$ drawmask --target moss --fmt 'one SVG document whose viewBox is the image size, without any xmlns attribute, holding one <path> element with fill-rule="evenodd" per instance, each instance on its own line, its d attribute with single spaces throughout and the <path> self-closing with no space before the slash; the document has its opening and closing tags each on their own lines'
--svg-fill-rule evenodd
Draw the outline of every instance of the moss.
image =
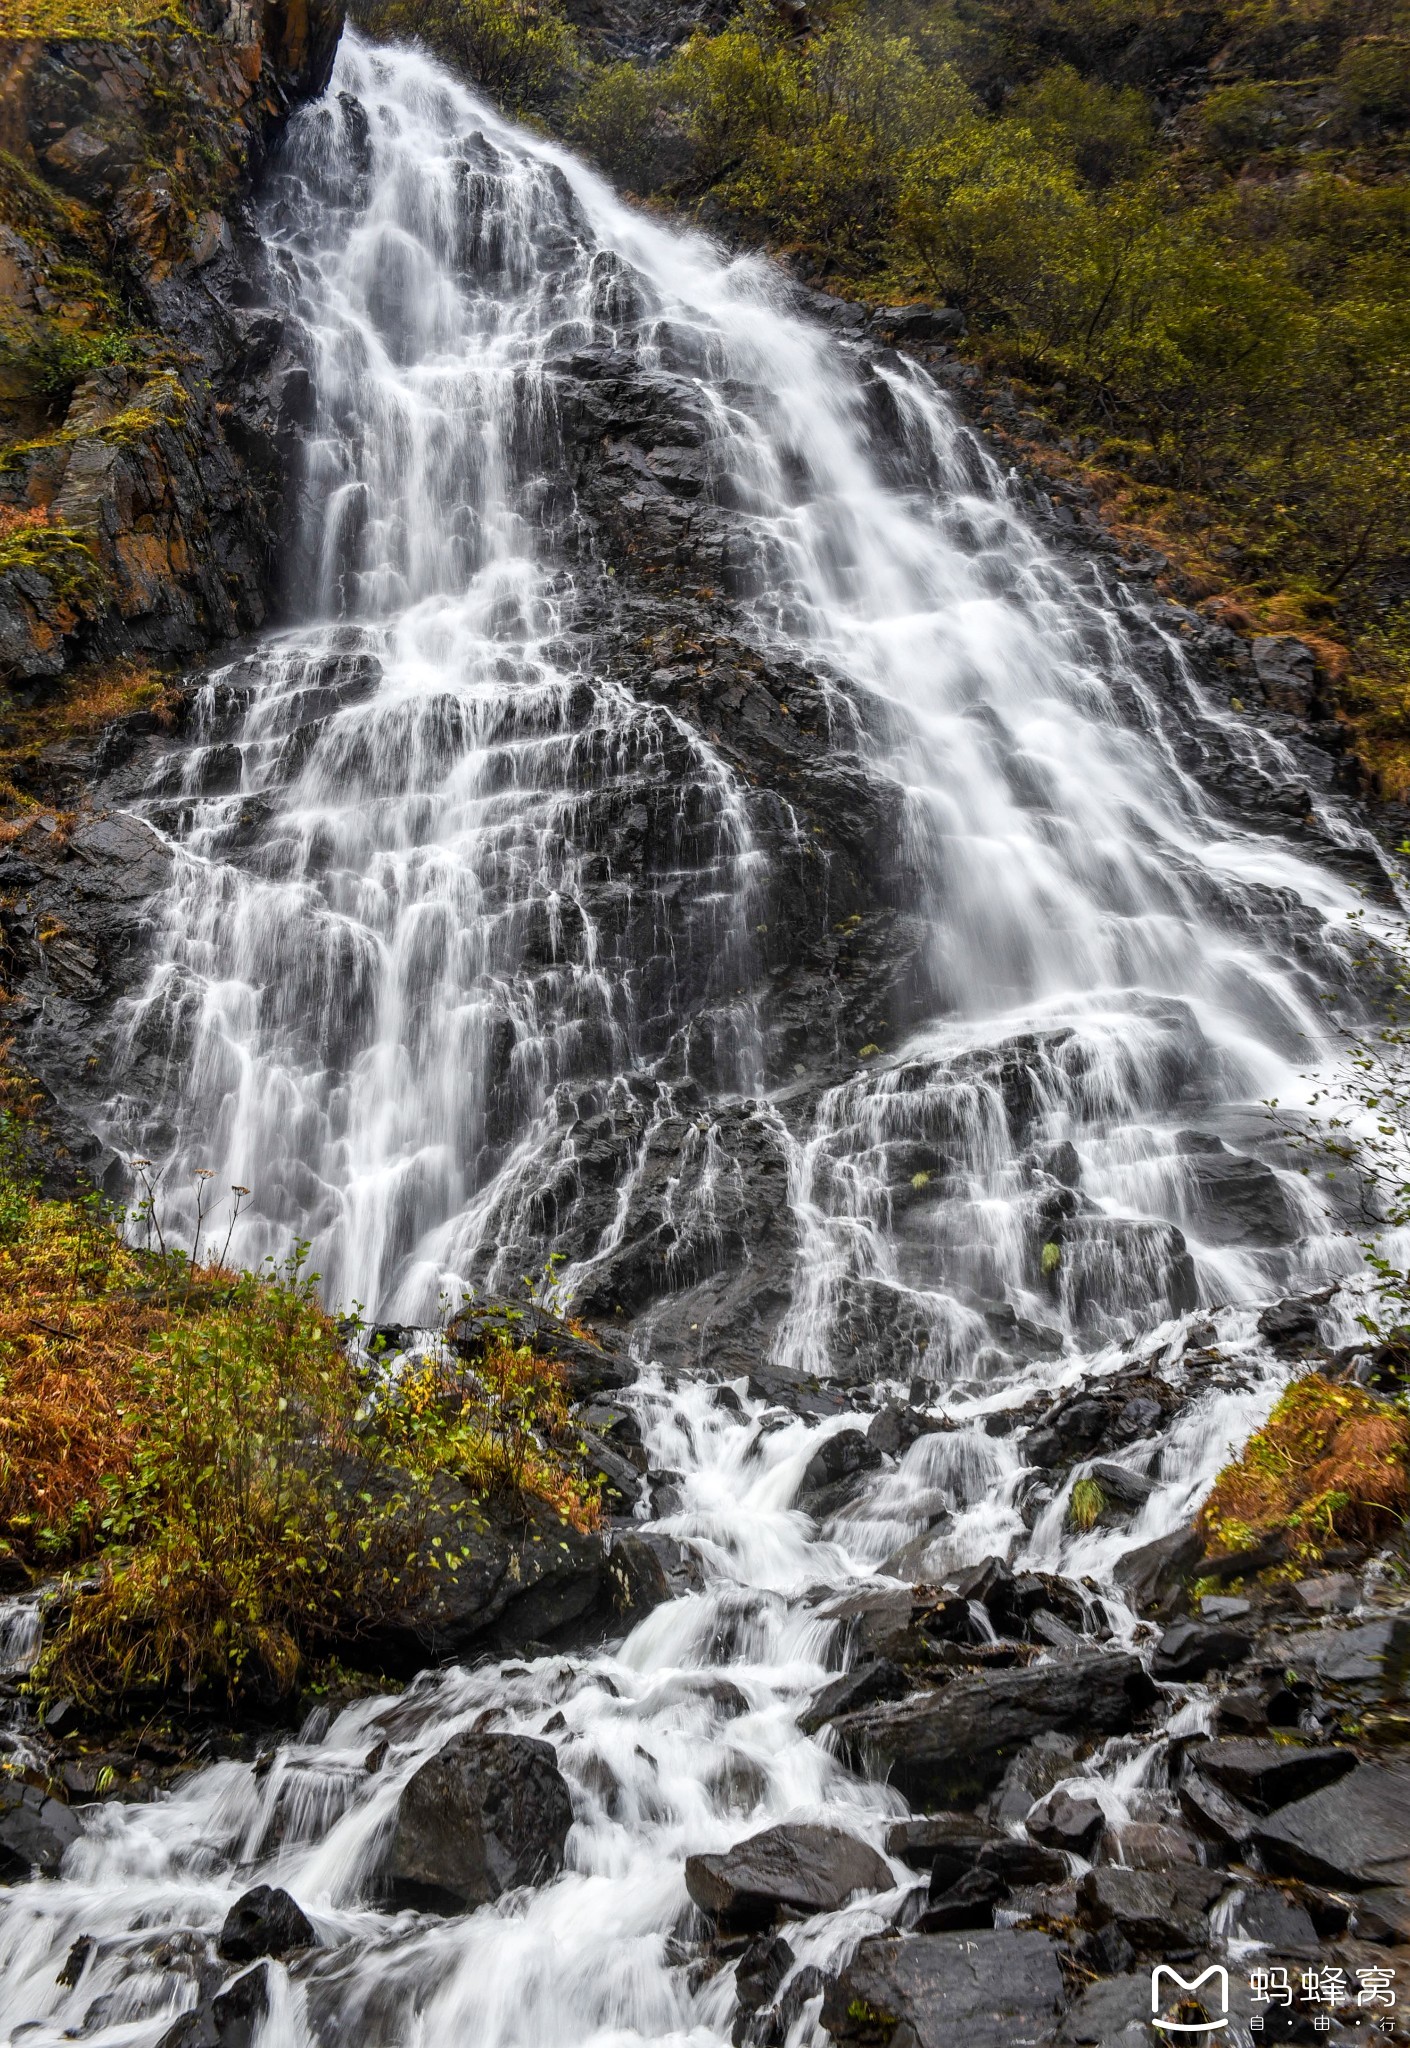
<svg viewBox="0 0 1410 2048">
<path fill-rule="evenodd" d="M 119 43 L 134 35 L 152 34 L 165 27 L 191 32 L 190 16 L 178 0 L 0 0 L 0 37 L 51 40 L 88 39 Z"/>
<path fill-rule="evenodd" d="M 43 576 L 57 598 L 66 603 L 85 604 L 94 600 L 101 587 L 101 572 L 87 537 L 79 531 L 35 518 L 0 527 L 0 576 L 25 569 Z"/>
<path fill-rule="evenodd" d="M 1338 1542 L 1375 1542 L 1403 1526 L 1410 1508 L 1407 1458 L 1410 1454 L 1410 1416 L 1356 1386 L 1330 1382 L 1321 1374 L 1311 1373 L 1295 1381 L 1280 1398 L 1262 1429 L 1252 1436 L 1241 1455 L 1220 1474 L 1196 1524 L 1211 1550 L 1238 1553 L 1283 1538 L 1298 1557 L 1315 1558 L 1323 1548 Z"/>
<path fill-rule="evenodd" d="M 1089 1477 L 1077 1481 L 1073 1486 L 1068 1509 L 1068 1524 L 1078 1532 L 1086 1533 L 1096 1526 L 1107 1506 L 1107 1499 L 1099 1482 Z"/>
</svg>

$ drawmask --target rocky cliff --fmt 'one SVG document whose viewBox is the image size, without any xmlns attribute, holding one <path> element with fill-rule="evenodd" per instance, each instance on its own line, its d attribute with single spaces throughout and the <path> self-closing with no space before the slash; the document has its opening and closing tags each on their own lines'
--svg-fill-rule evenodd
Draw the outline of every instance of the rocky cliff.
<svg viewBox="0 0 1410 2048">
<path fill-rule="evenodd" d="M 291 108 L 325 85 L 343 20 L 342 0 L 200 0 L 179 22 L 166 17 L 119 40 L 20 40 L 0 48 L 0 678 L 26 699 L 79 660 L 120 655 L 180 657 L 263 621 L 268 609 L 289 433 L 307 382 L 268 302 L 262 254 L 245 202 Z"/>
</svg>

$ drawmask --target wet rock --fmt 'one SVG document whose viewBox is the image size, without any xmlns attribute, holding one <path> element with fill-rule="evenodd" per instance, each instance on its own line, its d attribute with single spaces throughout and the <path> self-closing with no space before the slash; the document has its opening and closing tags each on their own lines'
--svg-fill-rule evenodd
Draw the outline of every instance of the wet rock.
<svg viewBox="0 0 1410 2048">
<path fill-rule="evenodd" d="M 597 1341 L 566 1328 L 562 1320 L 534 1303 L 489 1296 L 477 1299 L 472 1308 L 462 1311 L 448 1328 L 446 1341 L 455 1354 L 473 1367 L 482 1362 L 488 1349 L 510 1332 L 513 1343 L 530 1343 L 538 1355 L 554 1360 L 562 1367 L 571 1401 L 583 1402 L 630 1387 L 636 1377 L 636 1368 Z"/>
<path fill-rule="evenodd" d="M 828 1436 L 820 1445 L 805 1470 L 798 1495 L 799 1504 L 820 1516 L 835 1512 L 856 1489 L 856 1482 L 864 1475 L 877 1469 L 882 1461 L 882 1451 L 861 1429 L 845 1429 Z"/>
<path fill-rule="evenodd" d="M 218 1954 L 230 1961 L 251 1962 L 263 1957 L 278 1957 L 317 1944 L 315 1931 L 300 1907 L 287 1891 L 261 1884 L 241 1896 L 229 1910 L 217 1941 Z"/>
<path fill-rule="evenodd" d="M 1195 1769 L 1187 1768 L 1178 1787 L 1178 1799 L 1183 1815 L 1199 1835 L 1225 1852 L 1237 1855 L 1250 1842 L 1259 1817 Z"/>
<path fill-rule="evenodd" d="M 1151 1977 L 1148 1971 L 1129 1975 L 1119 1975 L 1086 1985 L 1065 2014 L 1054 2038 L 1061 2048 L 1147 2048 L 1151 2038 Z"/>
<path fill-rule="evenodd" d="M 1271 708 L 1305 719 L 1312 710 L 1317 693 L 1316 662 L 1313 650 L 1301 641 L 1289 637 L 1255 636 L 1251 648 L 1254 672 L 1263 697 Z"/>
<path fill-rule="evenodd" d="M 1185 1162 L 1188 1197 L 1197 1220 L 1193 1227 L 1204 1242 L 1220 1246 L 1251 1247 L 1277 1247 L 1295 1242 L 1299 1234 L 1299 1220 L 1276 1173 L 1262 1161 L 1232 1152 L 1220 1144 L 1216 1152 L 1203 1151 Z"/>
<path fill-rule="evenodd" d="M 867 1428 L 867 1439 L 875 1449 L 887 1455 L 899 1458 L 923 1435 L 937 1433 L 942 1426 L 939 1420 L 928 1415 L 924 1411 L 892 1402 L 879 1409 Z"/>
<path fill-rule="evenodd" d="M 1161 1953 L 1196 1946 L 1204 1939 L 1206 1910 L 1226 1887 L 1224 1874 L 1190 1866 L 1160 1872 L 1106 1866 L 1088 1872 L 1079 1882 L 1077 1893 L 1081 1916 L 1092 1927 L 1101 1928 L 1113 1923 L 1138 1952 Z"/>
<path fill-rule="evenodd" d="M 1108 1500 L 1129 1511 L 1138 1510 L 1159 1489 L 1158 1482 L 1127 1467 L 1109 1460 L 1095 1460 L 1086 1469 L 1086 1475 L 1096 1480 Z"/>
<path fill-rule="evenodd" d="M 1180 1828 L 1164 1823 L 1144 1821 L 1128 1821 L 1107 1830 L 1102 1837 L 1102 1857 L 1108 1862 L 1142 1870 L 1169 1870 L 1200 1863 L 1199 1844 Z"/>
<path fill-rule="evenodd" d="M 1007 1895 L 1009 1888 L 999 1873 L 976 1865 L 939 1893 L 932 1888 L 930 1902 L 914 1924 L 918 1933 L 935 1934 L 967 1929 L 991 1928 L 994 1923 L 994 1909 Z"/>
<path fill-rule="evenodd" d="M 1274 1886 L 1261 1884 L 1238 1892 L 1228 1910 L 1230 1928 L 1245 1939 L 1262 1943 L 1276 1956 L 1315 1955 L 1320 1947 L 1319 1934 L 1305 1906 Z"/>
<path fill-rule="evenodd" d="M 799 1728 L 806 1734 L 813 1734 L 838 1716 L 879 1702 L 901 1699 L 912 1689 L 912 1683 L 901 1667 L 884 1658 L 876 1658 L 860 1664 L 831 1682 L 817 1694 L 799 1719 Z"/>
<path fill-rule="evenodd" d="M 966 322 L 963 312 L 957 308 L 921 303 L 879 308 L 871 315 L 871 326 L 898 345 L 905 346 L 954 340 L 964 335 Z"/>
<path fill-rule="evenodd" d="M 619 1614 L 636 1620 L 699 1584 L 699 1562 L 676 1540 L 652 1533 L 625 1530 L 614 1533 L 609 1543 L 606 1568 L 613 1590 L 613 1603 Z"/>
<path fill-rule="evenodd" d="M 1315 1306 L 1308 1301 L 1293 1298 L 1285 1300 L 1264 1310 L 1258 1318 L 1258 1330 L 1276 1351 L 1295 1355 L 1316 1347 L 1320 1342 L 1320 1324 Z"/>
<path fill-rule="evenodd" d="M 527 1642 L 553 1643 L 601 1639 L 614 1619 L 623 1591 L 622 1579 L 608 1574 L 608 1550 L 600 1536 L 579 1530 L 544 1504 L 528 1499 L 510 1516 L 483 1502 L 451 1475 L 439 1475 L 433 1482 L 421 1541 L 427 1557 L 448 1549 L 461 1558 L 456 1573 L 430 1568 L 406 1575 L 411 1589 L 402 1610 L 358 1627 L 339 1648 L 348 1661 L 392 1675 L 411 1676 L 429 1664 L 461 1656 L 476 1646 L 510 1651 Z"/>
<path fill-rule="evenodd" d="M 798 1823 L 772 1827 L 724 1852 L 693 1855 L 686 1860 L 686 1887 L 695 1904 L 722 1924 L 734 1928 L 767 1926 L 781 1906 L 804 1914 L 838 1909 L 853 1893 L 890 1889 L 894 1882 L 887 1865 L 874 1849 L 840 1829 Z"/>
<path fill-rule="evenodd" d="M 1385 1617 L 1350 1628 L 1326 1630 L 1283 1645 L 1289 1665 L 1309 1673 L 1324 1684 L 1388 1698 L 1402 1697 L 1410 1683 L 1410 1619 L 1398 1615 Z"/>
<path fill-rule="evenodd" d="M 953 1681 L 942 1690 L 926 1692 L 894 1706 L 882 1705 L 839 1718 L 833 1725 L 844 1753 L 858 1766 L 886 1778 L 913 1803 L 949 1806 L 972 1804 L 1000 1779 L 1010 1759 L 1035 1737 L 1055 1731 L 1076 1731 L 1089 1738 L 1124 1732 L 1154 1695 L 1139 1659 L 1124 1652 Z"/>
<path fill-rule="evenodd" d="M 1179 1622 L 1166 1630 L 1160 1639 L 1151 1667 L 1152 1675 L 1158 1680 L 1183 1680 L 1204 1678 L 1211 1670 L 1227 1668 L 1245 1660 L 1250 1653 L 1251 1645 L 1248 1635 L 1235 1628 L 1187 1620 Z"/>
<path fill-rule="evenodd" d="M 896 1822 L 888 1832 L 886 1848 L 913 1868 L 939 1875 L 941 1889 L 951 1884 L 975 1864 L 981 1852 L 996 1839 L 996 1830 L 967 1813 L 947 1812 Z"/>
<path fill-rule="evenodd" d="M 916 2048 L 1036 2048 L 1051 2037 L 1065 1995 L 1054 1945 L 1040 1933 L 979 1931 L 972 1933 L 867 1938 L 827 1990 L 822 2009 L 822 2026 L 839 2042 L 868 2044 L 901 2027 Z"/>
<path fill-rule="evenodd" d="M 367 1892 L 379 1905 L 455 1914 L 489 1902 L 506 1890 L 541 1881 L 561 1869 L 564 1845 L 572 1820 L 571 1800 L 550 1745 L 528 1737 L 488 1734 L 459 1736 L 415 1772 L 400 1794 L 393 1822 L 367 1874 Z"/>
<path fill-rule="evenodd" d="M 1204 1545 L 1192 1529 L 1180 1529 L 1127 1552 L 1116 1564 L 1113 1575 L 1117 1585 L 1138 1614 L 1157 1609 L 1166 1611 L 1184 1598 L 1189 1574 L 1201 1557 Z"/>
<path fill-rule="evenodd" d="M 49 1878 L 57 1875 L 64 1854 L 82 1833 L 78 1820 L 65 1804 L 30 1785 L 0 1776 L 0 1884 L 24 1883 L 33 1874 Z"/>
<path fill-rule="evenodd" d="M 262 1960 L 220 1991 L 177 2020 L 159 2039 L 158 2048 L 251 2048 L 270 2007 L 269 1963 Z"/>
<path fill-rule="evenodd" d="M 1359 1888 L 1410 1883 L 1410 1767 L 1362 1764 L 1335 1783 L 1281 1808 L 1274 1816 L 1258 1821 L 1251 1836 L 1269 1870 L 1321 1883 Z"/>
<path fill-rule="evenodd" d="M 1030 1812 L 1026 1825 L 1034 1839 L 1050 1847 L 1087 1857 L 1101 1835 L 1105 1823 L 1103 1810 L 1095 1801 L 1078 1798 L 1065 1789 L 1059 1788 L 1045 1796 Z"/>
<path fill-rule="evenodd" d="M 1359 1603 L 1361 1587 L 1355 1578 L 1346 1574 L 1328 1574 L 1299 1581 L 1295 1588 L 1299 1601 L 1311 1614 L 1349 1613 Z"/>
<path fill-rule="evenodd" d="M 1271 1740 L 1233 1739 L 1203 1743 L 1193 1752 L 1199 1773 L 1257 1812 L 1265 1813 L 1320 1789 L 1355 1768 L 1357 1757 L 1349 1748 L 1305 1747 Z"/>
<path fill-rule="evenodd" d="M 772 2003 L 783 1979 L 795 1960 L 793 1951 L 783 1936 L 772 1936 L 754 1941 L 740 1960 L 735 1973 L 736 1995 L 740 2006 L 747 2011 L 755 2011 Z"/>
</svg>

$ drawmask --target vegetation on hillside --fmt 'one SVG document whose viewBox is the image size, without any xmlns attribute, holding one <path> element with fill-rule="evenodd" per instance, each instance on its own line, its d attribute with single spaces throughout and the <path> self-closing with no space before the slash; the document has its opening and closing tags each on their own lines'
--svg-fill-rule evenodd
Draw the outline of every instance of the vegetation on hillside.
<svg viewBox="0 0 1410 2048">
<path fill-rule="evenodd" d="M 1403 0 L 829 0 L 806 12 L 744 0 L 721 32 L 701 32 L 657 63 L 595 62 L 548 0 L 359 0 L 358 15 L 378 33 L 421 35 L 508 105 L 547 120 L 633 193 L 778 251 L 800 274 L 834 291 L 887 301 L 945 298 L 967 314 L 967 351 L 1010 386 L 1026 421 L 1091 469 L 1106 502 L 1153 534 L 1202 593 L 1231 592 L 1263 626 L 1319 636 L 1366 758 L 1390 790 L 1410 789 L 1410 9 Z"/>
<path fill-rule="evenodd" d="M 1359 1386 L 1335 1383 L 1315 1371 L 1293 1381 L 1239 1456 L 1221 1473 L 1196 1522 L 1211 1554 L 1257 1550 L 1277 1538 L 1296 1559 L 1308 1561 L 1336 1543 L 1374 1544 L 1398 1533 L 1410 1512 L 1410 1415 Z"/>
<path fill-rule="evenodd" d="M 0 1114 L 0 1542 L 29 1567 L 81 1566 L 51 1625 L 39 1682 L 112 1709 L 127 1699 L 181 1693 L 223 1699 L 283 1697 L 309 1655 L 346 1643 L 410 1601 L 434 1571 L 458 1572 L 465 1553 L 424 1534 L 434 1485 L 449 1474 L 499 1513 L 530 1495 L 584 1527 L 597 1521 L 597 1498 L 576 1469 L 562 1370 L 520 1341 L 508 1320 L 472 1371 L 443 1355 L 388 1377 L 320 1303 L 302 1251 L 260 1273 L 231 1271 L 212 1246 L 136 1248 L 118 1215 L 95 1193 L 46 1197 L 39 1182 L 30 1127 L 8 1109 Z"/>
</svg>

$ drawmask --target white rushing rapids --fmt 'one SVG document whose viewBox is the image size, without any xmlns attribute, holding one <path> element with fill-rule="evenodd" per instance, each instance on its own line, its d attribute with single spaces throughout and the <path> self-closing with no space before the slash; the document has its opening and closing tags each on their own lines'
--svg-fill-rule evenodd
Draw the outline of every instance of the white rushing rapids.
<svg viewBox="0 0 1410 2048">
<path fill-rule="evenodd" d="M 95 1806 L 59 1880 L 14 1887 L 0 1903 L 0 2043 L 150 2047 L 204 1986 L 209 1937 L 238 1893 L 267 1880 L 295 1894 L 321 1940 L 315 1971 L 283 1972 L 257 2048 L 703 2048 L 730 2038 L 733 1978 L 694 1957 L 683 1860 L 784 1818 L 840 1820 L 881 1848 L 900 1796 L 854 1778 L 796 1721 L 844 1650 L 828 1601 L 934 1527 L 931 1574 L 1003 1553 L 1107 1587 L 1118 1552 L 1181 1525 L 1280 1377 L 1255 1330 L 1259 1303 L 1350 1270 L 1352 1255 L 1299 1175 L 1274 1167 L 1278 1244 L 1222 1228 L 1199 1167 L 1316 1057 L 1318 993 L 1351 890 L 1277 840 L 1221 821 L 1171 738 L 1182 719 L 1228 725 L 1227 746 L 1277 771 L 1277 749 L 1202 701 L 1171 634 L 1160 691 L 1130 658 L 1121 605 L 1052 556 L 925 372 L 892 356 L 863 372 L 859 348 L 796 316 L 777 276 L 643 218 L 562 150 L 508 126 L 426 58 L 346 40 L 326 99 L 299 117 L 265 217 L 273 256 L 311 341 L 313 398 L 295 623 L 207 682 L 204 744 L 174 750 L 141 805 L 177 849 L 152 982 L 130 1011 L 109 1136 L 164 1166 L 173 1201 L 198 1167 L 254 1191 L 231 1254 L 252 1263 L 306 1236 L 332 1301 L 428 1323 L 442 1296 L 511 1285 L 557 1247 L 544 1190 L 575 1153 L 584 1104 L 645 1106 L 638 1161 L 668 1118 L 699 1123 L 673 1222 L 682 1243 L 708 1239 L 724 1156 L 701 1104 L 754 1102 L 786 1158 L 793 1259 L 773 1363 L 825 1377 L 855 1342 L 874 1346 L 882 1382 L 926 1361 L 919 1398 L 958 1425 L 921 1439 L 822 1529 L 793 1503 L 822 1429 L 654 1365 L 645 1339 L 635 1403 L 653 1466 L 682 1476 L 664 1531 L 694 1547 L 702 1582 L 599 1653 L 424 1675 L 401 1700 L 370 1699 L 281 1750 L 267 1773 L 221 1762 L 153 1807 Z M 637 361 L 687 381 L 709 430 L 691 459 L 734 527 L 735 598 L 757 643 L 822 677 L 832 733 L 898 790 L 934 1021 L 811 1094 L 772 1085 L 764 1046 L 757 904 L 764 862 L 747 782 L 706 735 L 595 666 L 574 611 L 589 539 L 555 464 L 553 362 L 627 333 Z M 489 1712 L 496 1728 L 547 1735 L 573 1790 L 576 1818 L 562 1877 L 449 1922 L 369 1911 L 358 1884 L 398 1789 L 426 1756 Z M 1195 1316 L 1238 1367 L 1120 1455 L 1155 1484 L 1125 1529 L 1072 1533 L 1064 1487 L 1037 1503 L 999 1412 L 1130 1363 L 1176 1361 Z M 789 2048 L 822 2041 L 808 1971 L 893 1920 L 913 1875 L 895 1862 L 896 1889 L 797 1930 Z M 646 876 L 611 864 L 589 818 L 669 783 L 674 836 Z M 1111 1814 L 1159 1812 L 1159 1753 L 1116 1741 L 1085 1768 Z M 584 1289 L 629 1227 L 630 1173 L 606 1225 L 561 1277 Z M 1036 1271 L 1028 1210 L 1045 1189 L 1062 1255 Z M 37 1646 L 32 1610 L 0 1632 L 0 1658 L 20 1670 Z M 1025 1044 L 1022 1132 L 1004 1079 L 1013 1042 Z M 76 1986 L 57 1977 L 79 1937 L 93 1940 Z M 1113 1595 L 1092 1614 L 1119 1636 L 1133 1619 Z M 1002 1333 L 1041 1327 L 1036 1353 Z"/>
</svg>

